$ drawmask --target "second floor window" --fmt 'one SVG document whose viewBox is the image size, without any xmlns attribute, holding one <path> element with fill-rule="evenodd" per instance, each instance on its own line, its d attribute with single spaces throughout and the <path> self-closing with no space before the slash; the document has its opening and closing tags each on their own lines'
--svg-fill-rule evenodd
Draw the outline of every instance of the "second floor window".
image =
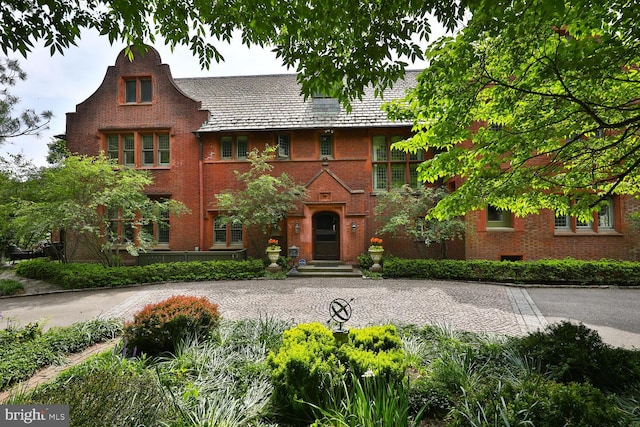
<svg viewBox="0 0 640 427">
<path fill-rule="evenodd" d="M 221 138 L 221 152 L 220 156 L 222 160 L 242 159 L 246 159 L 248 155 L 248 140 L 247 136 L 239 136 L 235 137 L 235 145 L 234 142 L 234 138 L 230 136 L 226 136 Z"/>
<path fill-rule="evenodd" d="M 333 135 L 329 133 L 325 133 L 320 136 L 320 157 L 323 158 L 327 157 L 328 158 L 333 158 Z"/>
<path fill-rule="evenodd" d="M 124 99 L 125 103 L 150 103 L 152 100 L 152 81 L 150 77 L 137 77 L 135 78 L 126 78 L 124 81 Z"/>
<path fill-rule="evenodd" d="M 387 191 L 391 189 L 400 189 L 403 185 L 407 184 L 412 188 L 418 188 L 418 176 L 417 169 L 419 164 L 424 161 L 424 152 L 408 153 L 404 151 L 392 149 L 391 145 L 405 138 L 401 136 L 396 136 L 388 137 L 383 135 L 373 136 L 372 156 L 373 162 L 373 191 Z"/>
<path fill-rule="evenodd" d="M 115 161 L 119 164 L 132 167 L 138 166 L 147 167 L 169 166 L 170 162 L 170 137 L 168 132 L 160 132 L 144 133 L 133 132 L 129 133 L 111 134 L 107 136 L 107 154 L 108 158 Z"/>
</svg>

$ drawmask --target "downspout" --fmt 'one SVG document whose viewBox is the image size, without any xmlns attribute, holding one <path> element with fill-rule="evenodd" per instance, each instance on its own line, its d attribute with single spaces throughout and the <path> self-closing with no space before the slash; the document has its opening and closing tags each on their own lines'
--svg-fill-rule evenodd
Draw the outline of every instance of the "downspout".
<svg viewBox="0 0 640 427">
<path fill-rule="evenodd" d="M 203 165 L 203 141 L 199 132 L 194 132 L 195 135 L 199 142 L 199 161 L 198 165 L 199 167 L 198 171 L 199 193 L 199 249 L 203 251 L 204 245 L 204 223 L 205 219 L 204 208 L 204 188 Z"/>
</svg>

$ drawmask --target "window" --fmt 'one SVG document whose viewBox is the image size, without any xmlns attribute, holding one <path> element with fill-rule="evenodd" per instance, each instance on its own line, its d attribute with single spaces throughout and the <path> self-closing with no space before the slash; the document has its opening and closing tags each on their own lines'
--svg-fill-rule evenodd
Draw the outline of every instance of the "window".
<svg viewBox="0 0 640 427">
<path fill-rule="evenodd" d="M 222 160 L 232 160 L 235 153 L 235 159 L 246 159 L 248 155 L 248 136 L 237 136 L 235 139 L 235 147 L 234 144 L 234 139 L 230 136 L 221 137 L 221 152 L 220 156 Z"/>
<path fill-rule="evenodd" d="M 125 103 L 150 103 L 152 100 L 152 81 L 150 77 L 142 77 L 138 78 L 126 78 L 124 86 L 125 92 L 124 97 Z"/>
<path fill-rule="evenodd" d="M 290 157 L 290 135 L 286 134 L 281 134 L 277 136 L 278 158 L 286 159 Z"/>
<path fill-rule="evenodd" d="M 329 157 L 333 157 L 333 135 L 329 133 L 325 133 L 320 135 L 320 157 L 322 158 Z"/>
<path fill-rule="evenodd" d="M 214 221 L 214 246 L 219 247 L 242 247 L 243 243 L 243 230 L 241 224 L 223 222 L 220 217 L 216 217 Z"/>
<path fill-rule="evenodd" d="M 169 135 L 165 133 L 155 133 L 151 134 L 141 134 L 142 148 L 142 166 L 168 166 L 170 163 L 170 144 Z"/>
<path fill-rule="evenodd" d="M 108 158 L 126 166 L 135 166 L 135 143 L 134 134 L 125 134 L 108 135 L 107 139 L 107 152 Z"/>
<path fill-rule="evenodd" d="M 593 214 L 593 218 L 588 220 L 584 220 L 568 215 L 555 215 L 554 228 L 557 231 L 578 232 L 597 232 L 602 231 L 615 230 L 614 211 L 615 213 L 615 202 L 614 198 L 606 198 L 607 205 L 603 206 L 599 211 Z"/>
<path fill-rule="evenodd" d="M 147 167 L 162 166 L 169 166 L 170 162 L 170 141 L 169 134 L 165 132 L 158 132 L 154 133 L 134 133 L 112 134 L 107 136 L 107 155 L 109 159 L 114 160 L 118 163 L 127 166 L 134 166 L 139 165 Z M 139 155 L 136 157 L 136 140 L 139 140 Z"/>
<path fill-rule="evenodd" d="M 144 230 L 146 234 L 153 238 L 157 245 L 162 245 L 164 246 L 169 245 L 170 239 L 169 241 L 170 233 L 169 235 L 170 225 L 170 213 L 168 207 L 163 207 L 159 213 L 159 221 L 155 222 L 150 222 L 144 225 Z"/>
<path fill-rule="evenodd" d="M 121 209 L 115 208 L 108 208 L 106 213 L 107 217 L 107 228 L 106 232 L 107 238 L 111 243 L 121 244 L 133 241 L 134 239 L 134 224 L 132 220 L 123 218 Z"/>
<path fill-rule="evenodd" d="M 487 227 L 511 227 L 511 212 L 500 209 L 490 205 L 487 208 Z"/>
<path fill-rule="evenodd" d="M 406 184 L 413 188 L 418 188 L 418 173 L 417 169 L 419 164 L 424 161 L 424 151 L 420 151 L 415 153 L 410 153 L 392 148 L 392 144 L 405 139 L 401 136 L 393 136 L 389 138 L 383 135 L 373 136 L 372 144 L 373 154 L 373 191 L 386 191 L 390 189 L 399 189 Z"/>
</svg>

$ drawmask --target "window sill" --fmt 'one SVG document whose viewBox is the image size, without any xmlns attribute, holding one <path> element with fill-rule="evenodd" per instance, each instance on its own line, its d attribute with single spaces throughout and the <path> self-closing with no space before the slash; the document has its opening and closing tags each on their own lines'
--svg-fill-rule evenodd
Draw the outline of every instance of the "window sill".
<svg viewBox="0 0 640 427">
<path fill-rule="evenodd" d="M 493 226 L 487 225 L 486 230 L 488 232 L 513 232 L 516 230 L 512 227 L 498 226 Z"/>
<path fill-rule="evenodd" d="M 597 232 L 590 230 L 578 230 L 574 231 L 570 230 L 554 230 L 554 237 L 581 237 L 592 236 L 590 237 L 597 236 L 623 236 L 623 234 L 615 230 L 601 230 Z"/>
<path fill-rule="evenodd" d="M 137 169 L 146 170 L 169 170 L 171 166 L 167 165 L 154 166 L 152 165 L 144 165 L 142 166 L 141 166 Z"/>
<path fill-rule="evenodd" d="M 209 247 L 209 249 L 207 250 L 213 251 L 218 250 L 239 250 L 244 249 L 244 246 L 240 245 L 232 245 L 228 246 L 224 245 L 216 245 Z"/>
</svg>

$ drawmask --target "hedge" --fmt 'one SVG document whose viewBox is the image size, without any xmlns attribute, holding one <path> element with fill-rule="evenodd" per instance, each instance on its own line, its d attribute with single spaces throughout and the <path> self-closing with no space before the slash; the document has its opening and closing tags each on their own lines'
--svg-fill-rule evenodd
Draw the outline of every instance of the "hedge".
<svg viewBox="0 0 640 427">
<path fill-rule="evenodd" d="M 61 263 L 48 261 L 45 258 L 20 262 L 14 269 L 18 276 L 47 281 L 61 286 L 66 289 L 73 289 L 107 287 L 114 287 L 133 284 L 172 281 L 184 281 L 227 280 L 249 279 L 263 276 L 265 271 L 263 260 L 229 261 L 184 262 L 126 267 L 106 267 L 99 264 Z"/>
<path fill-rule="evenodd" d="M 572 259 L 525 261 L 502 261 L 470 260 L 466 261 L 454 260 L 404 259 L 389 257 L 384 260 L 383 277 L 388 278 L 408 278 L 479 281 L 548 284 L 636 286 L 640 284 L 640 263 L 621 261 L 604 260 L 598 261 L 585 261 Z"/>
</svg>

